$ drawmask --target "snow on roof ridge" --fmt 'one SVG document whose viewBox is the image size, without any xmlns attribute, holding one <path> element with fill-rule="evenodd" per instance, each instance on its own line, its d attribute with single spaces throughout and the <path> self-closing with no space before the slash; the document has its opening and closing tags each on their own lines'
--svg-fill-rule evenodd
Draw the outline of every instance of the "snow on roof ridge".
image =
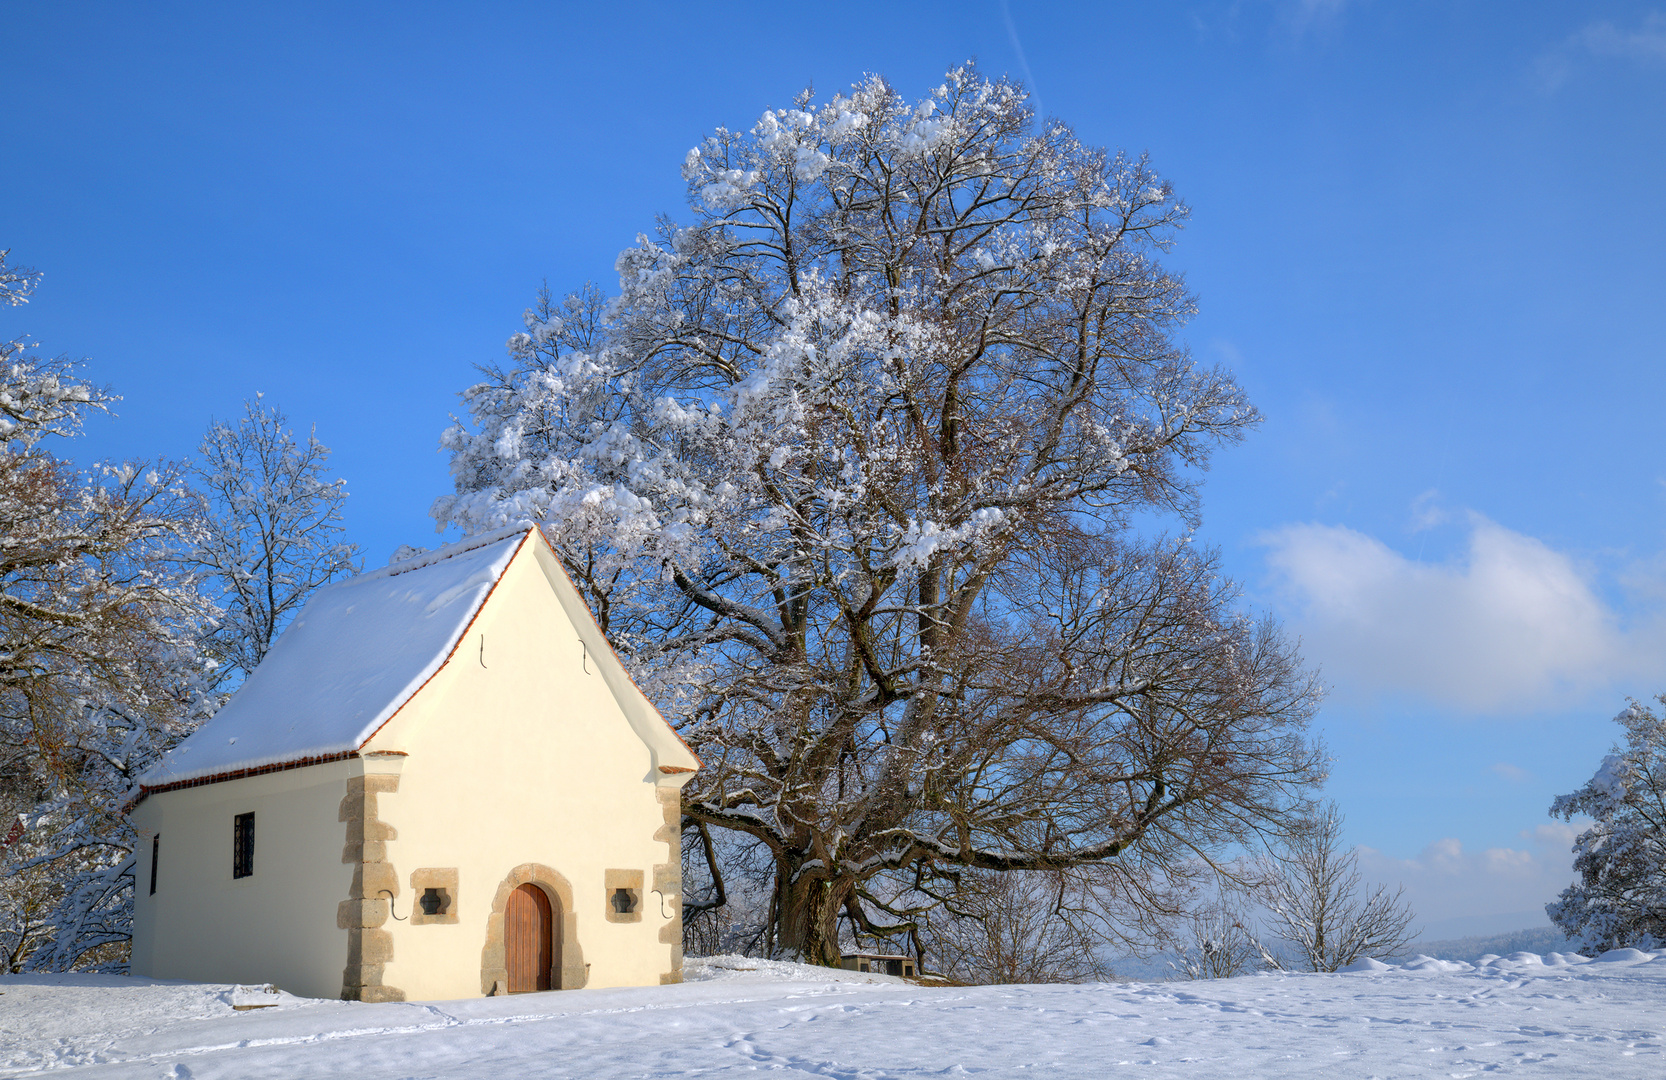
<svg viewBox="0 0 1666 1080">
<path fill-rule="evenodd" d="M 462 540 L 356 576 L 346 581 L 359 582 L 381 579 L 425 568 L 452 557 L 522 534 L 537 527 L 530 519 L 524 519 L 516 523 L 467 537 Z"/>
</svg>

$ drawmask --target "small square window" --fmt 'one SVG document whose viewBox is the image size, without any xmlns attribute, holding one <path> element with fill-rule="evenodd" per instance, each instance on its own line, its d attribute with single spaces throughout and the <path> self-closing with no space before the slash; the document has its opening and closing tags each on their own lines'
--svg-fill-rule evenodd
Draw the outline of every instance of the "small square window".
<svg viewBox="0 0 1666 1080">
<path fill-rule="evenodd" d="M 413 902 L 409 919 L 412 926 L 455 924 L 459 922 L 457 901 L 459 885 L 459 873 L 457 868 L 443 868 L 428 867 L 415 869 L 410 876 L 410 885 L 413 891 Z"/>
<path fill-rule="evenodd" d="M 643 918 L 642 905 L 645 875 L 642 870 L 609 868 L 604 873 L 603 913 L 608 922 L 640 922 Z"/>
<path fill-rule="evenodd" d="M 234 858 L 233 875 L 234 879 L 252 876 L 253 870 L 255 813 L 236 814 L 234 828 Z"/>
</svg>

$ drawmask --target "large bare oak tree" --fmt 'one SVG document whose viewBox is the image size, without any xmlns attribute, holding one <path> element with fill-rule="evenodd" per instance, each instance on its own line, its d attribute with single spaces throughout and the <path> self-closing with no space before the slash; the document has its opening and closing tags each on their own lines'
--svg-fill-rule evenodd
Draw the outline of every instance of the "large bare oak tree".
<svg viewBox="0 0 1666 1080">
<path fill-rule="evenodd" d="M 1228 373 L 1196 365 L 1173 338 L 1194 306 L 1182 282 L 1158 261 L 1188 212 L 1149 164 L 1084 145 L 1063 123 L 1036 124 L 1022 87 L 961 68 L 916 103 L 876 76 L 820 105 L 807 93 L 741 132 L 718 129 L 684 160 L 692 221 L 665 221 L 619 257 L 620 294 L 610 299 L 588 287 L 558 302 L 546 294 L 509 344 L 512 359 L 465 393 L 471 419 L 447 432 L 457 493 L 436 502 L 436 519 L 472 531 L 527 518 L 544 523 L 605 631 L 706 763 L 684 800 L 689 825 L 736 831 L 766 847 L 773 865 L 773 949 L 821 963 L 837 962 L 841 924 L 866 937 L 911 931 L 925 906 L 953 892 L 958 871 L 1103 869 L 1128 896 L 1157 895 L 1228 846 L 1279 826 L 1319 779 L 1322 760 L 1305 734 L 1317 690 L 1277 627 L 1245 617 L 1211 556 L 1187 542 L 1197 514 L 1196 483 L 1213 447 L 1238 439 L 1258 417 Z M 1167 516 L 1183 535 L 1137 539 L 1132 523 Z"/>
</svg>

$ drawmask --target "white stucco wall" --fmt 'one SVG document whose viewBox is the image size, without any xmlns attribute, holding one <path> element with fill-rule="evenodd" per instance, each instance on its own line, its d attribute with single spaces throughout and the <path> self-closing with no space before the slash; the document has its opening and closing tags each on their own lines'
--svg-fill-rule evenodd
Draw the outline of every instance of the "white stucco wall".
<svg viewBox="0 0 1666 1080">
<path fill-rule="evenodd" d="M 141 976 L 218 982 L 271 983 L 298 995 L 339 997 L 346 956 L 346 931 L 337 929 L 336 907 L 348 893 L 353 868 L 340 862 L 344 826 L 336 819 L 348 776 L 360 763 L 341 761 L 152 795 L 139 804 L 133 815 L 141 836 L 137 869 L 132 970 Z M 235 814 L 256 813 L 253 875 L 233 880 L 233 825 Z M 161 834 L 156 894 L 148 894 L 153 835 Z"/>
<path fill-rule="evenodd" d="M 382 978 L 412 1000 L 472 996 L 481 993 L 482 953 L 492 901 L 512 869 L 531 862 L 555 869 L 573 888 L 576 936 L 591 987 L 656 984 L 675 965 L 674 946 L 658 940 L 677 899 L 653 894 L 654 865 L 676 860 L 674 847 L 653 838 L 665 822 L 655 787 L 682 779 L 665 777 L 602 674 L 596 644 L 581 645 L 580 634 L 595 635 L 586 614 L 577 627 L 556 592 L 572 589 L 552 575 L 553 558 L 540 543 L 530 543 L 516 556 L 451 661 L 363 750 L 405 752 L 398 792 L 379 796 L 379 819 L 398 830 L 386 850 L 401 886 L 395 911 L 406 918 L 383 924 L 393 934 L 393 957 Z M 411 873 L 421 868 L 457 868 L 459 879 L 455 925 L 411 925 Z M 607 869 L 640 870 L 644 883 L 639 923 L 608 922 L 604 876 Z M 661 738 L 661 754 L 693 764 L 680 745 L 667 750 Z"/>
</svg>

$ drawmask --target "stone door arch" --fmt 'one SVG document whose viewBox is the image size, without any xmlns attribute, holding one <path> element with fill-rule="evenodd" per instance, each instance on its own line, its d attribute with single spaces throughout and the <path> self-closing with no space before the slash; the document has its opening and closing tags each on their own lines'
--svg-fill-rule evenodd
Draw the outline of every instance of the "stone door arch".
<svg viewBox="0 0 1666 1080">
<path fill-rule="evenodd" d="M 582 987 L 586 981 L 586 967 L 578 937 L 578 918 L 571 885 L 561 874 L 542 864 L 526 863 L 514 868 L 497 888 L 488 917 L 485 943 L 482 952 L 481 980 L 483 994 L 490 996 L 510 992 L 510 976 L 506 945 L 506 915 L 512 894 L 525 885 L 539 889 L 548 902 L 551 925 L 551 965 L 547 985 L 549 989 L 572 989 Z"/>
</svg>

